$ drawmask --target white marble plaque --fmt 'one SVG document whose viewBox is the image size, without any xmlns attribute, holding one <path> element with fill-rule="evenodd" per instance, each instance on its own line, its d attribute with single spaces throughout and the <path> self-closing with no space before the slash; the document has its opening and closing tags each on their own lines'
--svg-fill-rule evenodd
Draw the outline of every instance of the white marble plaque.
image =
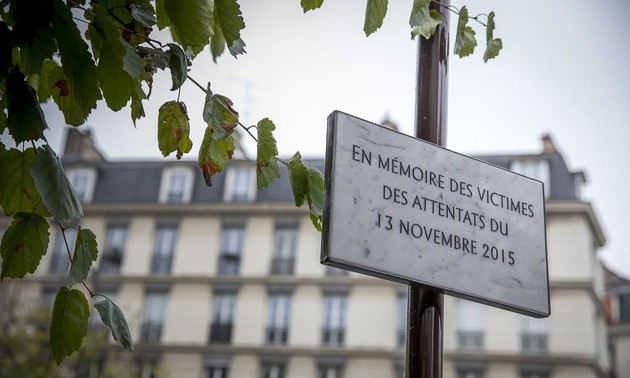
<svg viewBox="0 0 630 378">
<path fill-rule="evenodd" d="M 538 181 L 340 112 L 336 111 L 329 116 L 326 161 L 326 198 L 323 229 L 322 263 L 404 283 L 415 283 L 449 294 L 536 317 L 544 317 L 550 314 L 543 183 Z"/>
</svg>

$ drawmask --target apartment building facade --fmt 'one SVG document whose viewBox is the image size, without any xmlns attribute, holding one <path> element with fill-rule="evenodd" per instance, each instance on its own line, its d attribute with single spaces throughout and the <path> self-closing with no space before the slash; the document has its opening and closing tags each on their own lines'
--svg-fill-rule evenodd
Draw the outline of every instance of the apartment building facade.
<svg viewBox="0 0 630 378">
<path fill-rule="evenodd" d="M 96 233 L 100 255 L 92 270 L 90 286 L 114 299 L 126 314 L 137 349 L 127 356 L 136 362 L 138 377 L 165 376 L 199 378 L 284 378 L 371 378 L 404 377 L 407 289 L 402 285 L 320 265 L 320 234 L 312 227 L 307 209 L 295 207 L 285 170 L 277 183 L 264 190 L 256 191 L 255 162 L 234 159 L 208 188 L 194 161 L 107 161 L 89 136 L 72 128 L 68 133 L 63 163 L 86 213 L 80 224 Z M 585 175 L 570 171 L 548 136 L 541 153 L 525 155 L 481 156 L 483 160 L 544 181 L 546 194 L 546 213 L 552 316 L 546 319 L 535 319 L 467 301 L 444 297 L 444 376 L 456 378 L 498 377 L 515 378 L 608 377 L 610 372 L 603 274 L 596 250 L 606 243 L 600 224 L 590 204 L 581 200 L 579 190 Z M 64 281 L 70 265 L 59 234 L 51 233 L 51 244 L 36 273 L 22 283 L 29 288 L 24 298 L 50 305 L 60 281 Z M 313 160 L 306 163 L 322 169 L 324 160 Z"/>
</svg>

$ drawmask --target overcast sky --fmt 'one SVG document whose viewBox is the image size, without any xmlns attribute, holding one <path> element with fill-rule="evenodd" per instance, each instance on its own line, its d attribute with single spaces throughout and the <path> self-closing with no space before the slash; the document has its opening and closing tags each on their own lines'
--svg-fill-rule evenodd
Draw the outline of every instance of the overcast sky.
<svg viewBox="0 0 630 378">
<path fill-rule="evenodd" d="M 630 12 L 630 3 L 624 0 L 590 1 L 582 0 L 532 1 L 472 0 L 465 2 L 471 15 L 495 10 L 497 27 L 495 35 L 503 39 L 504 49 L 498 58 L 484 65 L 482 60 L 485 32 L 479 24 L 471 23 L 481 44 L 473 56 L 461 59 L 454 55 L 450 57 L 448 148 L 466 154 L 511 153 L 535 153 L 541 150 L 541 136 L 549 132 L 572 171 L 584 170 L 588 181 L 582 199 L 592 203 L 607 238 L 607 245 L 599 253 L 609 267 L 630 277 L 630 235 L 627 218 L 630 208 L 628 171 L 630 132 L 630 42 L 630 23 L 625 19 Z M 383 28 L 367 39 L 362 32 L 365 1 L 347 0 L 326 0 L 319 10 L 302 15 L 298 0 L 240 1 L 247 27 L 242 36 L 247 45 L 247 54 L 236 60 L 229 56 L 222 56 L 216 66 L 206 54 L 196 58 L 191 75 L 201 83 L 211 82 L 213 90 L 231 98 L 243 121 L 250 125 L 267 116 L 276 123 L 279 152 L 286 157 L 299 150 L 303 156 L 324 157 L 326 116 L 335 109 L 375 122 L 380 122 L 386 114 L 408 134 L 413 133 L 416 60 L 416 43 L 410 40 L 408 22 L 412 1 L 391 1 Z M 134 129 L 127 110 L 115 114 L 106 109 L 95 112 L 88 122 L 98 143 L 110 159 L 161 158 L 157 145 L 156 130 L 157 110 L 164 101 L 176 99 L 178 94 L 169 91 L 171 78 L 163 72 L 158 76 L 146 117 Z M 187 104 L 191 120 L 194 158 L 205 128 L 201 115 L 204 95 L 192 84 L 185 84 L 182 98 Z M 64 121 L 48 105 L 45 110 L 52 128 L 57 130 Z M 54 146 L 61 146 L 61 133 L 53 131 L 49 137 Z M 451 16 L 451 25 L 456 25 L 456 16 Z M 452 4 L 461 7 L 461 0 Z"/>
</svg>

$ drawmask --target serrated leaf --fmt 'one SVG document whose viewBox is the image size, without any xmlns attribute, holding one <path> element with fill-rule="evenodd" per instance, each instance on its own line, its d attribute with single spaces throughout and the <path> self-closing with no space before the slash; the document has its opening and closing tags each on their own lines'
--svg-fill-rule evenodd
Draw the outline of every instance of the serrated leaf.
<svg viewBox="0 0 630 378">
<path fill-rule="evenodd" d="M 165 7 L 165 1 L 167 0 L 156 0 L 155 5 L 157 26 L 160 31 L 166 27 L 170 26 L 170 20 L 166 12 Z"/>
<path fill-rule="evenodd" d="M 293 192 L 295 205 L 299 208 L 304 203 L 308 186 L 308 172 L 301 160 L 301 154 L 297 151 L 292 158 L 288 160 L 287 165 L 290 184 Z"/>
<path fill-rule="evenodd" d="M 307 169 L 308 174 L 307 185 L 307 200 L 310 211 L 310 217 L 313 224 L 318 231 L 321 231 L 324 201 L 324 179 L 322 173 L 318 170 L 309 166 Z"/>
<path fill-rule="evenodd" d="M 499 53 L 502 48 L 502 43 L 501 39 L 497 38 L 495 39 L 493 35 L 495 27 L 494 17 L 495 17 L 494 11 L 489 13 L 488 20 L 486 30 L 486 37 L 487 45 L 486 49 L 484 53 L 484 63 L 491 59 L 495 58 Z"/>
<path fill-rule="evenodd" d="M 295 205 L 299 207 L 303 205 L 305 198 L 310 210 L 310 218 L 317 230 L 321 232 L 321 226 L 323 210 L 324 196 L 324 182 L 322 173 L 317 169 L 310 167 L 305 167 L 301 159 L 301 155 L 298 151 L 287 163 L 290 184 L 294 195 Z"/>
<path fill-rule="evenodd" d="M 37 190 L 41 197 L 42 201 L 57 221 L 74 220 L 80 219 L 83 215 L 81 205 L 63 169 L 58 157 L 52 149 L 47 144 L 36 149 L 36 153 L 31 165 L 30 172 L 35 184 Z"/>
<path fill-rule="evenodd" d="M 132 351 L 134 350 L 133 342 L 129 328 L 123 312 L 115 303 L 108 298 L 107 299 L 95 303 L 94 306 L 98 311 L 102 321 L 106 325 L 110 328 L 114 340 L 122 347 L 127 350 Z"/>
<path fill-rule="evenodd" d="M 172 36 L 175 41 L 180 43 L 185 50 L 190 47 L 194 51 L 200 51 L 208 44 L 213 32 L 213 4 L 208 0 L 191 0 L 187 1 L 171 0 L 164 0 L 163 5 L 164 12 L 170 22 Z M 163 18 L 158 12 L 158 27 Z M 159 9 L 161 5 L 157 4 Z"/>
<path fill-rule="evenodd" d="M 422 35 L 425 39 L 429 39 L 434 34 L 437 27 L 442 21 L 442 16 L 436 9 L 430 9 L 430 0 L 414 0 L 414 1 L 410 18 L 409 23 L 412 28 L 411 35 L 413 40 L 418 35 Z"/>
<path fill-rule="evenodd" d="M 0 275 L 0 281 L 6 277 L 15 278 L 22 278 L 28 273 L 34 273 L 38 266 L 42 256 L 46 253 L 49 242 L 49 223 L 40 215 L 23 213 L 19 213 L 14 215 L 13 221 L 6 230 L 2 238 L 0 246 L 0 254 L 2 257 L 2 271 Z"/>
<path fill-rule="evenodd" d="M 89 311 L 89 307 L 88 302 L 84 294 L 80 290 L 74 289 L 70 290 L 66 287 L 61 287 L 57 293 L 53 307 L 50 331 L 50 340 L 51 350 L 55 361 L 59 366 L 63 359 L 79 349 L 83 339 L 87 334 L 88 329 Z"/>
<path fill-rule="evenodd" d="M 228 162 L 232 157 L 234 150 L 234 140 L 232 135 L 227 135 L 225 138 L 217 140 L 213 136 L 214 131 L 212 127 L 207 127 L 204 136 L 199 152 L 198 159 L 199 168 L 200 167 L 207 185 L 212 187 L 212 176 L 223 171 Z"/>
<path fill-rule="evenodd" d="M 364 26 L 364 31 L 367 37 L 370 35 L 381 27 L 388 8 L 388 0 L 368 0 L 367 3 Z"/>
<path fill-rule="evenodd" d="M 320 8 L 322 5 L 324 0 L 301 0 L 301 5 L 304 13 L 308 12 L 308 11 Z"/>
<path fill-rule="evenodd" d="M 257 186 L 259 190 L 265 188 L 277 180 L 280 176 L 280 171 L 276 159 L 278 152 L 275 138 L 273 136 L 273 130 L 275 130 L 275 126 L 272 121 L 266 118 L 258 122 L 257 128 L 258 132 L 257 139 Z"/>
<path fill-rule="evenodd" d="M 46 60 L 43 64 L 38 91 L 41 100 L 46 97 L 46 92 L 52 95 L 53 99 L 59 108 L 63 113 L 65 122 L 69 125 L 73 125 L 77 126 L 83 124 L 85 120 L 83 111 L 79 107 L 73 91 L 71 91 L 69 82 L 60 66 L 52 60 Z"/>
<path fill-rule="evenodd" d="M 231 46 L 233 42 L 241 38 L 240 33 L 245 27 L 245 25 L 238 2 L 235 0 L 214 0 L 214 14 L 218 17 L 215 17 L 215 21 L 218 20 L 222 34 L 226 42 L 227 46 Z M 214 26 L 215 32 L 217 28 L 216 22 Z"/>
<path fill-rule="evenodd" d="M 469 55 L 473 53 L 475 48 L 477 44 L 475 37 L 475 31 L 469 26 L 467 24 L 469 20 L 468 11 L 464 5 L 460 10 L 456 34 L 455 47 L 454 52 L 462 58 Z"/>
<path fill-rule="evenodd" d="M 146 95 L 143 90 L 139 83 L 135 82 L 133 86 L 133 89 L 131 97 L 131 117 L 135 127 L 137 119 L 145 116 L 145 112 L 142 104 L 142 100 L 146 99 Z"/>
<path fill-rule="evenodd" d="M 68 6 L 61 0 L 51 0 L 53 7 L 52 24 L 53 30 L 61 58 L 62 67 L 67 79 L 67 87 L 74 95 L 67 100 L 76 101 L 76 107 L 81 113 L 81 117 L 84 121 L 95 107 L 97 102 L 101 97 L 97 79 L 97 71 L 95 63 L 88 51 L 88 47 L 81 36 L 76 24 L 73 19 L 72 14 Z"/>
<path fill-rule="evenodd" d="M 189 139 L 190 127 L 185 105 L 184 102 L 170 101 L 165 103 L 160 107 L 158 117 L 158 141 L 160 150 L 165 158 L 172 152 L 177 151 L 176 156 L 179 160 L 183 154 L 189 152 L 192 147 L 192 141 Z"/>
<path fill-rule="evenodd" d="M 49 216 L 50 214 L 44 205 L 36 188 L 30 173 L 30 169 L 34 156 L 34 148 L 28 148 L 23 152 L 17 149 L 13 149 L 0 153 L 0 181 L 2 184 L 0 187 L 0 203 L 6 216 L 9 216 L 21 212 L 35 213 L 44 216 Z"/>
<path fill-rule="evenodd" d="M 171 91 L 179 89 L 187 79 L 187 73 L 188 61 L 185 53 L 178 44 L 170 43 L 168 44 L 170 57 L 169 62 L 169 66 L 171 73 L 172 82 L 172 86 Z"/>
<path fill-rule="evenodd" d="M 90 268 L 93 262 L 96 261 L 98 254 L 96 237 L 91 230 L 79 227 L 74 248 L 74 253 L 68 277 L 68 286 L 71 287 L 75 284 L 81 282 L 87 278 Z"/>
<path fill-rule="evenodd" d="M 229 46 L 229 51 L 231 55 L 235 58 L 238 58 L 238 55 L 241 55 L 246 53 L 245 48 L 246 45 L 242 39 L 238 39 L 233 42 L 231 46 Z"/>
<path fill-rule="evenodd" d="M 48 127 L 43 112 L 36 97 L 34 90 L 25 80 L 24 76 L 16 65 L 10 72 L 9 78 L 6 82 L 7 100 L 7 126 L 12 137 L 17 144 L 27 141 L 46 140 L 43 133 Z"/>
<path fill-rule="evenodd" d="M 57 48 L 53 36 L 52 29 L 50 25 L 52 12 L 50 2 L 42 0 L 23 0 L 12 4 L 14 7 L 14 18 L 13 37 L 16 44 L 20 51 L 20 69 L 26 75 L 39 73 L 44 60 L 51 57 Z M 32 11 L 37 8 L 37 12 Z"/>
<path fill-rule="evenodd" d="M 203 113 L 203 119 L 214 131 L 213 135 L 214 139 L 222 139 L 231 134 L 233 130 L 238 124 L 238 113 L 232 108 L 233 102 L 228 98 L 221 95 L 212 93 L 208 84 Z"/>
<path fill-rule="evenodd" d="M 115 51 L 111 44 L 107 43 L 103 46 L 98 64 L 98 69 L 99 81 L 107 106 L 114 111 L 118 111 L 124 107 L 128 102 L 131 96 L 133 80 L 122 68 L 122 61 Z"/>
<path fill-rule="evenodd" d="M 221 30 L 218 12 L 214 12 L 213 19 L 214 17 L 214 32 L 210 39 L 210 49 L 212 56 L 214 62 L 216 63 L 219 56 L 223 54 L 226 44 L 225 38 Z"/>
</svg>

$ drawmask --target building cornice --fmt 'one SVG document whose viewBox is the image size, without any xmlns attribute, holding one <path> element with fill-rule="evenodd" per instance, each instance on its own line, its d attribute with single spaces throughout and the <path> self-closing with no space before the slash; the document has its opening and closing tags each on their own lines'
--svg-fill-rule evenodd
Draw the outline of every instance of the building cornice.
<svg viewBox="0 0 630 378">
<path fill-rule="evenodd" d="M 560 201 L 548 200 L 545 204 L 546 215 L 553 215 L 557 214 L 564 215 L 580 215 L 585 217 L 588 221 L 597 242 L 597 246 L 601 247 L 605 245 L 606 239 L 600 223 L 598 220 L 591 203 L 578 201 Z"/>
<path fill-rule="evenodd" d="M 87 204 L 83 205 L 84 216 L 123 216 L 127 215 L 142 216 L 200 216 L 215 215 L 219 216 L 226 215 L 261 215 L 294 214 L 305 215 L 309 213 L 306 207 L 298 208 L 293 203 L 285 202 L 264 202 L 242 203 L 227 203 L 223 202 L 207 203 L 168 204 L 152 203 L 109 203 Z"/>
</svg>

